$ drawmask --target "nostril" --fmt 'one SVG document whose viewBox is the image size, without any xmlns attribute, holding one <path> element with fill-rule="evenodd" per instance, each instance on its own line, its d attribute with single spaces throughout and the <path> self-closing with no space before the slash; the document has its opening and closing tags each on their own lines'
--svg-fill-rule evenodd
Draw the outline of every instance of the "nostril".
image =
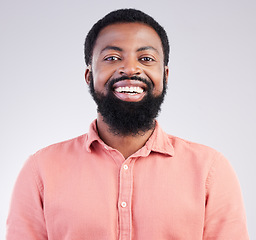
<svg viewBox="0 0 256 240">
<path fill-rule="evenodd" d="M 138 69 L 136 70 L 134 69 L 135 70 L 129 69 L 131 70 L 125 69 L 119 69 L 119 73 L 123 75 L 124 74 L 130 76 L 136 75 L 140 75 L 141 73 L 142 72 Z"/>
<path fill-rule="evenodd" d="M 123 74 L 125 72 L 124 69 L 119 69 L 119 73 Z"/>
</svg>

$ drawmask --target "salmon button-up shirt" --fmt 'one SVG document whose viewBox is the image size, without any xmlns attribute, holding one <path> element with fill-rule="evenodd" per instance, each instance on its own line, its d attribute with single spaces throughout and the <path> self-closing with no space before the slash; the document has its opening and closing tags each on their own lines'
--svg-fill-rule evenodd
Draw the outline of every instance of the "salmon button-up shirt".
<svg viewBox="0 0 256 240">
<path fill-rule="evenodd" d="M 246 226 L 246 219 L 239 184 L 235 174 L 228 161 L 218 152 L 208 147 L 194 143 L 166 134 L 157 123 L 154 133 L 142 148 L 125 160 L 121 153 L 105 144 L 99 137 L 96 128 L 96 120 L 91 125 L 89 132 L 77 138 L 49 146 L 39 151 L 30 157 L 19 174 L 14 190 L 7 225 L 7 240 L 132 240 L 211 240 L 244 240 L 249 239 Z"/>
</svg>

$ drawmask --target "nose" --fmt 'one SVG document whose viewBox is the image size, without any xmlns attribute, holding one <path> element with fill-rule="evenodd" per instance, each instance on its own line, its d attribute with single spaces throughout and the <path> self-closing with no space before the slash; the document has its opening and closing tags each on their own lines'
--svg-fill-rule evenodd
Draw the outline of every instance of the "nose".
<svg viewBox="0 0 256 240">
<path fill-rule="evenodd" d="M 122 61 L 122 64 L 119 69 L 119 74 L 122 75 L 132 76 L 136 75 L 140 75 L 142 73 L 142 69 L 141 68 L 138 60 L 134 58 L 129 58 Z"/>
</svg>

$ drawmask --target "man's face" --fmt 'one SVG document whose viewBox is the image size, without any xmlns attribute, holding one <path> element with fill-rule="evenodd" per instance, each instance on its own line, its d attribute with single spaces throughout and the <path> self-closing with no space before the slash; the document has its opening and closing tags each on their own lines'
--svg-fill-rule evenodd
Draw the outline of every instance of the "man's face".
<svg viewBox="0 0 256 240">
<path fill-rule="evenodd" d="M 152 127 L 152 123 L 158 112 L 164 96 L 163 92 L 168 74 L 168 68 L 164 66 L 164 58 L 161 40 L 155 30 L 145 24 L 137 23 L 120 23 L 110 25 L 101 30 L 97 39 L 93 50 L 91 72 L 88 69 L 85 76 L 88 83 L 90 82 L 90 89 L 95 101 L 98 105 L 98 111 L 109 125 L 120 125 L 128 119 L 130 127 L 125 125 L 120 127 L 111 126 L 116 132 L 129 134 L 130 129 L 134 129 L 133 133 L 137 133 L 140 131 L 145 131 Z M 118 116 L 121 112 L 125 114 L 118 120 Z M 115 117 L 111 120 L 107 119 L 110 115 Z M 141 120 L 141 123 L 138 122 L 138 116 Z M 117 109 L 112 109 L 115 104 Z M 139 127 L 144 124 L 144 127 Z"/>
</svg>

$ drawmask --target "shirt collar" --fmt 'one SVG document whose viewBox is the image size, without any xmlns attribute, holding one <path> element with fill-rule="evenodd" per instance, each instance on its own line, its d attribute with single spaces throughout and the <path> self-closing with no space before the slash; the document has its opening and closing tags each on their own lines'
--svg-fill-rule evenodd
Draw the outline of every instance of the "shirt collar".
<svg viewBox="0 0 256 240">
<path fill-rule="evenodd" d="M 153 133 L 146 143 L 145 146 L 145 147 L 148 151 L 148 155 L 151 151 L 160 153 L 171 156 L 174 156 L 174 149 L 172 145 L 170 137 L 166 134 L 160 126 L 158 122 L 157 120 L 156 123 L 155 128 Z M 143 148 L 142 149 L 143 151 Z"/>
<path fill-rule="evenodd" d="M 87 135 L 87 139 L 85 139 L 85 143 L 86 149 L 88 152 L 91 152 L 91 144 L 95 141 L 99 141 L 97 142 L 103 143 L 103 142 L 100 138 L 98 134 L 98 132 L 96 122 L 96 118 L 91 124 L 89 128 L 89 130 Z"/>
<path fill-rule="evenodd" d="M 145 146 L 140 149 L 134 156 L 137 155 L 144 156 L 149 155 L 151 151 L 160 153 L 171 156 L 174 156 L 174 149 L 172 145 L 170 137 L 165 133 L 159 125 L 158 121 L 156 121 L 156 123 L 155 128 L 153 133 L 146 143 Z M 96 123 L 96 118 L 90 125 L 85 144 L 86 150 L 91 153 L 91 146 L 93 142 L 98 141 L 101 145 L 106 146 L 106 145 L 100 138 L 98 134 Z"/>
</svg>

